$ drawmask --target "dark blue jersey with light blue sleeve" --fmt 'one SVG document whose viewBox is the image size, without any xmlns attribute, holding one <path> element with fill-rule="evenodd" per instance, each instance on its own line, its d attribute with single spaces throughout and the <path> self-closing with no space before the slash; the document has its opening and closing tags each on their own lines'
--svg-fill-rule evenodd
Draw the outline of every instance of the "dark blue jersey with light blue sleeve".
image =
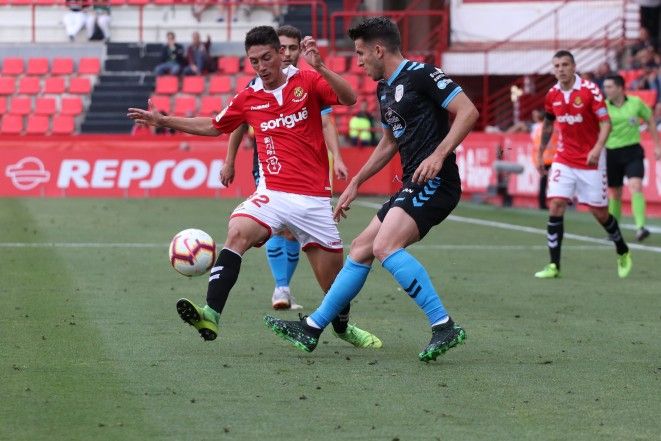
<svg viewBox="0 0 661 441">
<path fill-rule="evenodd" d="M 383 127 L 391 129 L 398 145 L 405 182 L 409 180 L 420 163 L 430 155 L 447 135 L 450 125 L 447 107 L 462 90 L 460 86 L 447 77 L 441 69 L 427 64 L 404 59 L 389 79 L 379 81 L 377 89 L 377 98 L 380 104 Z M 441 170 L 437 176 L 444 180 L 455 182 L 460 182 L 454 152 L 446 157 Z"/>
</svg>

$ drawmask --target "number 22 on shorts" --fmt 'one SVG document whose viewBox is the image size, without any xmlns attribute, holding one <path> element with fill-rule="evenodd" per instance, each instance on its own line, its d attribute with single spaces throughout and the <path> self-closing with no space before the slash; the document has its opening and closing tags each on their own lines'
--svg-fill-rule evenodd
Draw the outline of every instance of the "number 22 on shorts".
<svg viewBox="0 0 661 441">
<path fill-rule="evenodd" d="M 270 200 L 268 196 L 266 195 L 255 194 L 254 196 L 250 198 L 250 202 L 251 202 L 256 206 L 260 209 L 262 205 L 267 204 Z"/>
</svg>

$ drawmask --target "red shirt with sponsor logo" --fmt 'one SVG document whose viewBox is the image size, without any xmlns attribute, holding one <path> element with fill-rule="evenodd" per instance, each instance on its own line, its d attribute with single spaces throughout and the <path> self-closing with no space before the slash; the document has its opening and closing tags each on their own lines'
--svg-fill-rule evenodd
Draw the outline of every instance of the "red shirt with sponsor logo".
<svg viewBox="0 0 661 441">
<path fill-rule="evenodd" d="M 547 94 L 545 100 L 546 117 L 557 122 L 560 134 L 557 145 L 557 151 L 553 161 L 575 168 L 588 169 L 595 169 L 599 166 L 587 166 L 587 156 L 596 143 L 600 129 L 599 122 L 609 120 L 606 106 L 602 95 L 597 85 L 577 76 L 572 91 L 563 91 L 558 84 L 552 87 Z"/>
<path fill-rule="evenodd" d="M 214 118 L 214 125 L 220 132 L 231 132 L 245 121 L 254 128 L 257 145 L 260 173 L 260 186 L 273 190 L 312 196 L 330 196 L 331 189 L 329 179 L 329 161 L 322 130 L 321 109 L 326 106 L 339 104 L 338 97 L 327 82 L 315 71 L 301 71 L 291 65 L 283 71 L 287 76 L 286 84 L 273 91 L 266 91 L 260 78 L 256 78 L 248 87 L 235 96 L 230 104 Z"/>
</svg>

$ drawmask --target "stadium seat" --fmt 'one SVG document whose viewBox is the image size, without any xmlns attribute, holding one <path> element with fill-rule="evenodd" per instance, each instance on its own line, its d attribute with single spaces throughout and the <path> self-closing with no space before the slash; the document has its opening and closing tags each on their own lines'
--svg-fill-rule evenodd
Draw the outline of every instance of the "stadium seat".
<svg viewBox="0 0 661 441">
<path fill-rule="evenodd" d="M 34 112 L 37 115 L 53 115 L 56 110 L 56 99 L 52 97 L 38 97 L 36 100 Z"/>
<path fill-rule="evenodd" d="M 64 97 L 61 101 L 61 105 L 60 114 L 64 115 L 75 116 L 80 114 L 83 110 L 83 105 L 81 97 Z"/>
<path fill-rule="evenodd" d="M 360 88 L 361 93 L 368 95 L 374 95 L 376 92 L 377 85 L 378 83 L 367 76 L 364 76 L 363 79 L 361 89 Z"/>
<path fill-rule="evenodd" d="M 640 98 L 646 105 L 654 109 L 656 103 L 657 97 L 657 92 L 654 90 L 634 90 L 625 92 L 629 95 L 636 96 Z"/>
<path fill-rule="evenodd" d="M 174 109 L 174 114 L 177 116 L 194 116 L 197 105 L 195 96 L 178 96 L 175 98 Z"/>
<path fill-rule="evenodd" d="M 64 115 L 56 115 L 53 119 L 52 129 L 51 133 L 56 134 L 69 135 L 73 133 L 75 128 L 74 122 L 74 118 L 72 116 Z"/>
<path fill-rule="evenodd" d="M 171 5 L 175 4 L 175 0 L 153 0 L 153 3 L 157 5 Z"/>
<path fill-rule="evenodd" d="M 352 58 L 350 59 L 349 66 L 349 72 L 353 74 L 363 75 L 365 73 L 364 72 L 363 68 L 358 65 L 358 61 L 357 58 Z"/>
<path fill-rule="evenodd" d="M 35 95 L 39 93 L 41 88 L 40 83 L 40 78 L 36 77 L 27 76 L 20 79 L 19 82 L 18 93 L 28 95 Z"/>
<path fill-rule="evenodd" d="M 73 73 L 73 59 L 69 58 L 56 58 L 52 60 L 51 75 L 69 75 Z"/>
<path fill-rule="evenodd" d="M 6 97 L 2 96 L 0 96 L 0 115 L 2 115 L 6 113 L 7 111 L 7 101 Z"/>
<path fill-rule="evenodd" d="M 239 57 L 235 56 L 223 56 L 218 58 L 217 63 L 218 71 L 222 73 L 229 74 L 235 74 L 239 72 Z"/>
<path fill-rule="evenodd" d="M 165 113 L 171 113 L 170 97 L 165 95 L 153 95 L 151 98 L 152 106 L 159 111 Z"/>
<path fill-rule="evenodd" d="M 220 96 L 204 96 L 201 100 L 200 108 L 199 108 L 198 112 L 200 116 L 212 116 L 216 114 L 222 110 L 222 100 Z"/>
<path fill-rule="evenodd" d="M 229 76 L 223 75 L 215 75 L 211 77 L 209 87 L 209 94 L 228 94 L 232 92 L 231 85 L 231 80 Z"/>
<path fill-rule="evenodd" d="M 345 73 L 347 66 L 346 60 L 347 61 L 346 57 L 342 56 L 329 56 L 327 62 L 328 68 L 337 73 Z"/>
<path fill-rule="evenodd" d="M 15 76 L 23 74 L 24 70 L 24 63 L 23 59 L 19 58 L 5 58 L 2 63 L 2 75 Z"/>
<path fill-rule="evenodd" d="M 65 82 L 64 78 L 60 77 L 47 77 L 45 81 L 43 93 L 48 94 L 63 94 L 65 90 Z"/>
<path fill-rule="evenodd" d="M 46 75 L 49 69 L 49 62 L 47 58 L 30 58 L 28 61 L 27 75 L 31 75 L 35 76 Z"/>
<path fill-rule="evenodd" d="M 27 119 L 27 123 L 26 134 L 31 134 L 35 135 L 40 134 L 44 134 L 48 131 L 49 127 L 49 116 L 33 115 Z"/>
<path fill-rule="evenodd" d="M 15 78 L 11 77 L 0 77 L 0 95 L 11 95 L 15 93 L 15 82 L 16 84 Z"/>
<path fill-rule="evenodd" d="M 253 80 L 254 76 L 255 75 L 242 75 L 236 78 L 236 85 L 235 90 L 237 93 L 241 91 L 247 87 L 249 83 Z"/>
<path fill-rule="evenodd" d="M 74 94 L 78 94 L 85 95 L 90 94 L 91 90 L 91 82 L 89 78 L 85 77 L 70 77 L 68 92 Z"/>
<path fill-rule="evenodd" d="M 4 115 L 2 119 L 2 123 L 0 127 L 0 132 L 4 134 L 21 134 L 23 127 L 23 117 L 15 115 Z"/>
<path fill-rule="evenodd" d="M 359 89 L 360 82 L 360 78 L 358 75 L 352 74 L 348 74 L 343 76 L 346 81 L 351 85 L 352 89 L 357 90 Z"/>
<path fill-rule="evenodd" d="M 243 65 L 242 72 L 245 74 L 254 76 L 255 75 L 255 71 L 250 62 L 247 56 L 243 60 Z"/>
<path fill-rule="evenodd" d="M 205 88 L 205 77 L 201 76 L 186 76 L 183 80 L 182 88 L 182 92 L 187 94 L 198 95 L 203 93 Z"/>
<path fill-rule="evenodd" d="M 100 60 L 97 58 L 80 58 L 78 65 L 78 74 L 87 75 L 98 75 L 100 71 Z"/>
<path fill-rule="evenodd" d="M 127 0 L 127 4 L 132 5 L 144 5 L 149 3 L 149 0 Z"/>
<path fill-rule="evenodd" d="M 10 114 L 15 115 L 20 115 L 22 116 L 30 114 L 32 110 L 32 97 L 15 96 L 11 98 L 10 107 Z"/>
<path fill-rule="evenodd" d="M 124 5 L 126 4 L 126 0 L 110 0 L 110 4 L 114 6 L 119 6 Z"/>
<path fill-rule="evenodd" d="M 156 81 L 155 94 L 170 95 L 177 93 L 179 89 L 179 80 L 178 76 L 168 75 L 156 77 Z"/>
<path fill-rule="evenodd" d="M 625 82 L 625 87 L 629 87 L 631 83 L 640 78 L 643 74 L 644 73 L 642 69 L 633 69 L 631 70 L 623 70 L 619 71 L 619 73 L 623 78 Z"/>
</svg>

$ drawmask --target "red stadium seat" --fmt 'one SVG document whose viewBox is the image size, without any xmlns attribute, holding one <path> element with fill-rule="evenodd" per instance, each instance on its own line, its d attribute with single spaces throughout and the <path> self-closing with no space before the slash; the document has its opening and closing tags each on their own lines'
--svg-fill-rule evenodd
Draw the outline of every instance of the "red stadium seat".
<svg viewBox="0 0 661 441">
<path fill-rule="evenodd" d="M 337 73 L 345 73 L 347 66 L 347 61 L 346 57 L 342 56 L 329 56 L 327 62 L 328 67 L 333 71 Z"/>
<path fill-rule="evenodd" d="M 642 69 L 635 69 L 631 70 L 623 70 L 619 71 L 619 73 L 623 78 L 625 82 L 625 87 L 629 87 L 632 83 L 642 76 L 644 72 Z"/>
<path fill-rule="evenodd" d="M 169 96 L 161 95 L 153 95 L 151 98 L 152 106 L 159 111 L 165 113 L 171 113 L 171 109 L 170 98 Z"/>
<path fill-rule="evenodd" d="M 56 58 L 52 60 L 51 75 L 69 75 L 73 73 L 73 59 L 69 58 Z"/>
<path fill-rule="evenodd" d="M 364 76 L 361 89 L 360 88 L 361 93 L 368 95 L 374 95 L 376 92 L 377 85 L 378 83 L 367 76 Z"/>
<path fill-rule="evenodd" d="M 23 129 L 23 117 L 15 115 L 5 115 L 2 119 L 2 123 L 0 127 L 0 133 L 7 134 L 20 134 Z"/>
<path fill-rule="evenodd" d="M 44 75 L 48 73 L 49 67 L 49 62 L 47 58 L 29 58 L 28 63 L 27 74 L 35 76 Z"/>
<path fill-rule="evenodd" d="M 70 79 L 68 92 L 74 94 L 78 94 L 85 95 L 90 94 L 91 90 L 91 82 L 89 78 L 85 77 L 72 77 Z"/>
<path fill-rule="evenodd" d="M 47 77 L 45 81 L 43 93 L 48 94 L 63 94 L 65 90 L 65 82 L 64 78 L 60 77 Z"/>
<path fill-rule="evenodd" d="M 32 98 L 30 97 L 15 96 L 11 99 L 10 106 L 10 114 L 15 115 L 21 115 L 21 116 L 30 114 L 32 110 Z"/>
<path fill-rule="evenodd" d="M 27 123 L 26 134 L 44 134 L 48 131 L 49 127 L 49 116 L 33 115 L 27 119 Z"/>
<path fill-rule="evenodd" d="M 235 90 L 237 93 L 241 91 L 247 87 L 249 83 L 253 80 L 254 76 L 255 75 L 243 75 L 236 78 L 236 85 Z"/>
<path fill-rule="evenodd" d="M 250 62 L 247 56 L 243 60 L 243 65 L 242 72 L 245 74 L 254 76 L 255 75 L 256 75 L 255 71 Z"/>
<path fill-rule="evenodd" d="M 353 57 L 350 59 L 349 66 L 349 72 L 353 74 L 363 75 L 365 73 L 363 68 L 358 65 L 358 59 Z"/>
<path fill-rule="evenodd" d="M 53 119 L 52 134 L 56 134 L 69 135 L 73 133 L 75 128 L 74 119 L 72 116 L 64 115 L 56 115 Z"/>
<path fill-rule="evenodd" d="M 239 57 L 235 56 L 223 56 L 218 58 L 217 65 L 219 72 L 227 74 L 235 74 L 239 72 Z"/>
<path fill-rule="evenodd" d="M 2 63 L 2 75 L 15 76 L 23 74 L 24 70 L 24 63 L 23 59 L 19 58 L 5 58 Z"/>
<path fill-rule="evenodd" d="M 212 116 L 216 114 L 222 110 L 222 100 L 220 96 L 204 96 L 201 100 L 200 108 L 199 108 L 198 112 L 200 116 Z"/>
<path fill-rule="evenodd" d="M 144 5 L 150 2 L 148 1 L 150 0 L 127 0 L 127 3 L 131 5 Z"/>
<path fill-rule="evenodd" d="M 232 92 L 231 85 L 231 80 L 229 76 L 223 75 L 216 75 L 211 77 L 210 81 L 209 90 L 209 94 L 228 94 Z"/>
<path fill-rule="evenodd" d="M 78 74 L 89 75 L 98 75 L 100 71 L 100 60 L 97 58 L 80 58 L 78 65 Z"/>
<path fill-rule="evenodd" d="M 197 105 L 195 96 L 178 96 L 175 98 L 174 109 L 174 114 L 178 116 L 194 116 Z"/>
<path fill-rule="evenodd" d="M 38 97 L 36 100 L 34 113 L 37 115 L 53 115 L 56 110 L 56 102 L 55 98 L 49 97 Z"/>
<path fill-rule="evenodd" d="M 126 4 L 126 0 L 110 0 L 110 4 L 114 6 L 119 6 L 124 5 Z"/>
<path fill-rule="evenodd" d="M 15 85 L 16 81 L 15 78 L 11 77 L 0 77 L 0 95 L 11 95 L 15 93 Z"/>
<path fill-rule="evenodd" d="M 27 76 L 29 77 L 24 77 L 19 80 L 19 84 L 18 93 L 28 95 L 35 95 L 39 93 L 41 88 L 40 82 L 40 78 L 36 77 L 31 77 Z"/>
<path fill-rule="evenodd" d="M 343 75 L 344 79 L 349 83 L 353 90 L 355 90 L 355 91 L 359 89 L 360 78 L 358 75 L 348 74 L 347 75 Z"/>
<path fill-rule="evenodd" d="M 631 91 L 627 91 L 626 94 L 639 97 L 646 105 L 654 109 L 656 103 L 657 97 L 657 92 L 654 90 L 635 90 Z"/>
<path fill-rule="evenodd" d="M 0 115 L 5 114 L 7 111 L 7 101 L 6 97 L 2 96 L 0 96 Z"/>
<path fill-rule="evenodd" d="M 83 105 L 81 97 L 64 97 L 61 101 L 61 105 L 60 114 L 64 115 L 75 116 L 80 114 L 83 110 Z"/>
<path fill-rule="evenodd" d="M 177 76 L 169 75 L 166 75 L 157 77 L 156 82 L 155 93 L 160 94 L 171 95 L 177 93 L 179 89 L 179 79 Z"/>
<path fill-rule="evenodd" d="M 175 0 L 154 0 L 153 3 L 157 5 L 170 5 L 175 4 Z"/>
<path fill-rule="evenodd" d="M 205 77 L 201 76 L 187 76 L 183 78 L 182 92 L 184 93 L 196 95 L 203 94 L 205 87 Z"/>
</svg>

